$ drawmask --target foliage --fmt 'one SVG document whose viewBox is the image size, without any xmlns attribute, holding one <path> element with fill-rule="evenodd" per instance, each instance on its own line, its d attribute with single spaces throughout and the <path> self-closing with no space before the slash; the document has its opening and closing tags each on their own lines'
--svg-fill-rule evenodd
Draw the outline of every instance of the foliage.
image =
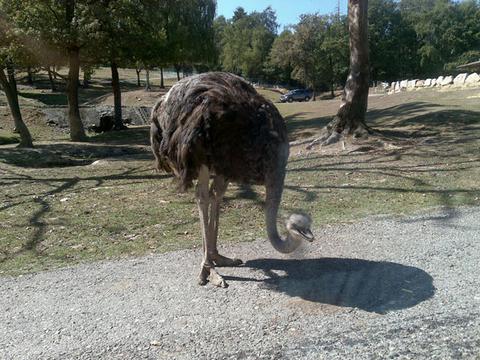
<svg viewBox="0 0 480 360">
<path fill-rule="evenodd" d="M 473 51 L 477 51 L 480 47 L 480 5 L 479 1 L 469 0 L 457 3 L 451 0 L 424 0 L 420 1 L 402 0 L 400 6 L 402 16 L 414 30 L 417 36 L 418 47 L 417 51 L 418 63 L 417 74 L 436 75 L 446 69 L 452 69 L 451 65 L 460 63 L 473 57 L 467 55 Z"/>
<path fill-rule="evenodd" d="M 217 33 L 216 37 L 220 39 L 221 43 L 220 58 L 219 62 L 223 70 L 229 71 L 253 79 L 261 79 L 265 78 L 264 66 L 267 60 L 272 45 L 276 36 L 277 28 L 278 27 L 275 13 L 271 7 L 267 7 L 264 11 L 247 14 L 243 8 L 238 8 L 235 13 L 232 19 L 224 21 L 221 18 L 217 23 Z"/>
<path fill-rule="evenodd" d="M 214 20 L 216 51 L 218 57 L 217 68 L 238 73 L 253 80 L 260 79 L 275 83 L 292 84 L 299 82 L 305 86 L 320 89 L 332 88 L 344 84 L 348 68 L 348 40 L 346 18 L 337 13 L 331 15 L 303 14 L 298 23 L 290 26 L 277 35 L 273 10 L 269 8 L 261 13 L 248 13 L 242 8 L 238 8 L 231 19 L 226 19 L 222 16 Z M 371 76 L 372 81 L 390 81 L 406 78 L 436 76 L 446 71 L 455 72 L 458 65 L 479 59 L 480 43 L 480 2 L 476 0 L 369 0 L 369 37 Z"/>
</svg>

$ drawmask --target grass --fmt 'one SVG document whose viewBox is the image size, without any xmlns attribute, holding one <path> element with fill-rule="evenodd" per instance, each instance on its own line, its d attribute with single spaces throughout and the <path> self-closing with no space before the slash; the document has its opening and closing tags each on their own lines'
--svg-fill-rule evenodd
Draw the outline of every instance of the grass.
<svg viewBox="0 0 480 360">
<path fill-rule="evenodd" d="M 91 136 L 89 143 L 76 144 L 66 141 L 66 133 L 36 121 L 35 109 L 29 109 L 26 116 L 34 137 L 41 140 L 34 150 L 17 149 L 13 144 L 0 147 L 0 275 L 12 275 L 54 268 L 87 261 L 127 257 L 201 246 L 197 211 L 193 193 L 178 194 L 170 176 L 152 171 L 152 157 L 148 148 L 148 127 L 135 127 L 125 131 Z M 421 91 L 371 98 L 368 121 L 374 128 L 397 140 L 391 148 L 381 149 L 377 147 L 357 152 L 355 147 L 329 153 L 320 151 L 306 152 L 301 146 L 293 147 L 287 173 L 283 203 L 283 214 L 302 209 L 311 214 L 316 228 L 326 224 L 355 221 L 366 216 L 381 214 L 409 214 L 441 206 L 448 216 L 455 216 L 455 207 L 462 205 L 480 205 L 480 105 L 474 96 L 479 91 L 474 89 L 454 92 Z M 221 219 L 219 238 L 221 244 L 265 238 L 263 211 L 264 188 L 231 185 L 227 193 Z M 291 139 L 298 140 L 314 135 L 338 109 L 338 100 L 277 105 L 286 119 Z M 6 125 L 7 117 L 0 117 L 0 139 L 10 136 Z"/>
<path fill-rule="evenodd" d="M 19 136 L 13 135 L 11 133 L 4 130 L 0 129 L 0 145 L 12 144 L 19 143 L 20 141 Z"/>
</svg>

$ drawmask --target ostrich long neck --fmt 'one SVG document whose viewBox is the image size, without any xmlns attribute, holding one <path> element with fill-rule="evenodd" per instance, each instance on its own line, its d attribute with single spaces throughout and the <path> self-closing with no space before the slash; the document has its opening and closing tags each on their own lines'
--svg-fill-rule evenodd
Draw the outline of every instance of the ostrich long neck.
<svg viewBox="0 0 480 360">
<path fill-rule="evenodd" d="M 277 228 L 277 217 L 283 189 L 284 173 L 271 179 L 267 179 L 266 188 L 266 203 L 265 210 L 267 233 L 269 240 L 274 248 L 281 253 L 289 253 L 295 250 L 300 245 L 300 241 L 293 238 L 289 235 L 284 239 L 280 238 Z"/>
</svg>

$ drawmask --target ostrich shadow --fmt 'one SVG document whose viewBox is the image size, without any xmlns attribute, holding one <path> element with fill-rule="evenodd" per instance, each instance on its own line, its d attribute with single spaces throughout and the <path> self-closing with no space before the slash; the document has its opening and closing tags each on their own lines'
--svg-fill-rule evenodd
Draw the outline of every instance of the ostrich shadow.
<svg viewBox="0 0 480 360">
<path fill-rule="evenodd" d="M 343 258 L 297 259 L 260 259 L 247 261 L 245 266 L 263 272 L 266 278 L 262 280 L 266 287 L 275 291 L 281 292 L 293 297 L 299 297 L 309 301 L 345 307 L 358 308 L 368 312 L 383 314 L 388 312 L 412 307 L 432 297 L 436 291 L 433 285 L 433 278 L 426 272 L 418 268 L 390 262 Z"/>
</svg>

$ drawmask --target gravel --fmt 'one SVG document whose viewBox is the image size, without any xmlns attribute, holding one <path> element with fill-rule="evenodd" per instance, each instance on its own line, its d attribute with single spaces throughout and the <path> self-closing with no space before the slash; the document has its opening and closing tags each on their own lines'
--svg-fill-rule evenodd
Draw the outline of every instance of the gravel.
<svg viewBox="0 0 480 360">
<path fill-rule="evenodd" d="M 176 252 L 133 259 L 88 264 L 25 276 L 0 278 L 0 359 L 300 359 L 453 358 L 478 359 L 480 352 L 480 207 L 444 211 L 407 218 L 371 218 L 358 223 L 317 228 L 315 242 L 304 246 L 290 257 L 276 253 L 265 240 L 222 248 L 224 254 L 241 258 L 247 262 L 242 268 L 220 269 L 231 287 L 224 289 L 195 285 L 201 255 L 198 250 Z"/>
</svg>

